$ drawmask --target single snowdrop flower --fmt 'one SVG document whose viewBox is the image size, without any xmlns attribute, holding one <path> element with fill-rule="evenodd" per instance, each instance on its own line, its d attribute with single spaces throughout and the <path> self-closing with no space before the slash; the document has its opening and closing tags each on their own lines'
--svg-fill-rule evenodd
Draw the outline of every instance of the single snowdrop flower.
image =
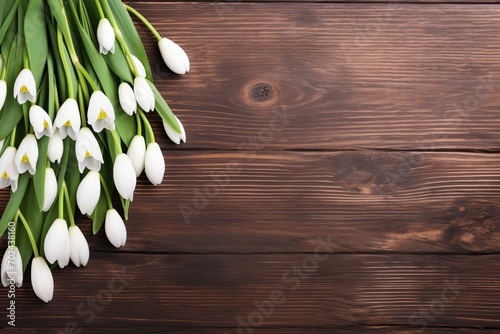
<svg viewBox="0 0 500 334">
<path fill-rule="evenodd" d="M 23 69 L 19 74 L 15 81 L 14 86 L 14 98 L 17 98 L 19 104 L 23 104 L 28 100 L 34 104 L 36 100 L 36 85 L 34 77 L 30 69 Z"/>
<path fill-rule="evenodd" d="M 93 212 L 99 200 L 101 190 L 101 186 L 99 172 L 90 170 L 87 174 L 82 180 L 77 188 L 77 192 L 76 196 L 77 204 L 80 210 L 83 215 L 91 215 Z"/>
<path fill-rule="evenodd" d="M 119 87 L 118 94 L 119 92 L 119 100 L 121 108 L 129 115 L 132 116 L 137 110 L 137 103 L 135 98 L 134 91 L 131 86 L 127 83 L 126 82 L 122 82 Z"/>
<path fill-rule="evenodd" d="M 135 190 L 136 184 L 136 173 L 131 161 L 127 155 L 123 153 L 116 156 L 113 168 L 113 177 L 115 186 L 118 192 L 124 199 L 133 201 L 133 194 Z"/>
<path fill-rule="evenodd" d="M 16 246 L 9 246 L 6 250 L 3 257 L 0 272 L 1 280 L 4 287 L 6 287 L 9 285 L 14 284 L 18 287 L 21 287 L 23 282 L 23 268 L 22 259 L 19 250 Z"/>
<path fill-rule="evenodd" d="M 179 45 L 167 38 L 162 38 L 158 43 L 161 54 L 163 59 L 165 63 L 174 73 L 179 74 L 184 74 L 190 71 L 190 67 L 189 58 L 183 49 Z"/>
<path fill-rule="evenodd" d="M 105 232 L 108 239 L 113 246 L 117 248 L 124 246 L 126 242 L 127 236 L 127 231 L 123 220 L 115 209 L 109 209 L 106 214 L 105 223 Z"/>
<path fill-rule="evenodd" d="M 14 162 L 20 174 L 24 174 L 27 170 L 31 175 L 34 175 L 36 171 L 36 166 L 39 154 L 37 142 L 35 135 L 31 134 L 27 134 L 21 142 L 19 146 L 15 155 Z"/>
<path fill-rule="evenodd" d="M 153 111 L 155 108 L 155 99 L 154 94 L 151 88 L 145 78 L 141 77 L 136 77 L 134 80 L 134 94 L 137 102 L 142 109 L 146 112 Z"/>
<path fill-rule="evenodd" d="M 128 149 L 127 154 L 134 168 L 137 177 L 143 172 L 145 165 L 146 146 L 144 137 L 137 135 L 134 136 Z"/>
<path fill-rule="evenodd" d="M 51 137 L 53 134 L 53 127 L 51 118 L 45 110 L 39 106 L 34 105 L 30 107 L 29 114 L 29 119 L 35 133 L 36 138 L 39 139 L 43 136 Z"/>
<path fill-rule="evenodd" d="M 115 114 L 113 106 L 111 102 L 107 96 L 101 91 L 94 91 L 90 99 L 88 109 L 88 124 L 92 126 L 93 129 L 96 133 L 101 132 L 105 128 L 109 130 L 115 130 Z"/>
<path fill-rule="evenodd" d="M 56 117 L 54 121 L 54 126 L 58 128 L 60 133 L 61 138 L 64 139 L 68 136 L 75 141 L 79 130 L 81 126 L 81 122 L 79 109 L 78 104 L 76 100 L 72 98 L 68 98 L 60 107 Z"/>
<path fill-rule="evenodd" d="M 163 121 L 163 125 L 166 133 L 168 136 L 174 143 L 179 145 L 181 141 L 186 142 L 186 134 L 183 126 L 180 120 L 175 116 L 174 116 L 176 119 L 178 123 L 181 132 L 180 134 L 170 127 L 170 126 L 167 122 Z"/>
<path fill-rule="evenodd" d="M 114 30 L 110 23 L 109 19 L 102 18 L 98 25 L 97 33 L 97 37 L 99 45 L 99 49 L 100 53 L 106 55 L 110 52 L 114 55 L 115 49 L 115 40 L 116 38 Z"/>
<path fill-rule="evenodd" d="M 138 58 L 133 55 L 132 54 L 132 59 L 138 72 L 138 75 L 141 77 L 145 78 L 146 76 L 146 72 L 145 68 L 143 64 Z"/>
<path fill-rule="evenodd" d="M 75 147 L 75 152 L 78 163 L 80 173 L 84 173 L 83 172 L 86 166 L 90 170 L 96 171 L 100 170 L 102 164 L 104 163 L 103 156 L 98 143 L 95 137 L 90 129 L 86 127 L 80 129 L 76 142 Z"/>
<path fill-rule="evenodd" d="M 58 191 L 57 186 L 57 179 L 54 171 L 51 167 L 47 167 L 46 170 L 45 177 L 44 200 L 43 208 L 42 211 L 44 212 L 48 212 L 55 200 L 57 196 Z"/>
<path fill-rule="evenodd" d="M 70 227 L 69 230 L 70 255 L 70 257 L 76 267 L 80 267 L 80 265 L 85 266 L 88 262 L 90 253 L 88 244 L 86 239 L 79 227 L 75 225 Z"/>
<path fill-rule="evenodd" d="M 15 164 L 15 156 L 17 151 L 15 147 L 7 147 L 4 152 L 0 159 L 0 189 L 7 188 L 5 187 L 11 186 L 12 191 L 15 192 L 17 189 L 19 174 L 19 172 Z"/>
<path fill-rule="evenodd" d="M 67 224 L 64 219 L 58 218 L 53 223 L 49 229 L 45 238 L 44 245 L 45 257 L 47 258 L 48 262 L 52 264 L 58 261 L 61 268 L 67 265 L 67 257 L 69 260 L 69 237 Z"/>
<path fill-rule="evenodd" d="M 48 156 L 49 160 L 53 163 L 58 162 L 56 163 L 60 163 L 63 154 L 64 148 L 63 140 L 61 137 L 59 130 L 56 128 L 53 133 L 49 140 L 48 149 Z"/>
<path fill-rule="evenodd" d="M 164 159 L 163 154 L 159 146 L 156 142 L 152 142 L 147 147 L 145 159 L 145 169 L 146 175 L 151 183 L 154 185 L 158 185 L 162 183 L 165 172 L 165 163 Z"/>
<path fill-rule="evenodd" d="M 45 261 L 42 257 L 36 257 L 32 260 L 31 271 L 31 280 L 34 292 L 40 299 L 46 303 L 47 303 L 53 299 L 54 284 L 53 277 L 50 269 Z"/>
</svg>

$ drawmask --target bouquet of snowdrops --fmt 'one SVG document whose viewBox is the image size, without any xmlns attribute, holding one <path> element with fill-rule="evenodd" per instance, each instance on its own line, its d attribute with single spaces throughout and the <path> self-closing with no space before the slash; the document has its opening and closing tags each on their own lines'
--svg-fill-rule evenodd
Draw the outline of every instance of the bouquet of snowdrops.
<svg viewBox="0 0 500 334">
<path fill-rule="evenodd" d="M 3 257 L 0 274 L 3 286 L 20 287 L 23 282 L 23 274 L 31 258 L 31 281 L 35 294 L 46 303 L 53 298 L 53 278 L 48 263 L 63 268 L 71 261 L 78 267 L 86 265 L 89 259 L 89 246 L 74 218 L 77 209 L 91 219 L 94 235 L 104 225 L 107 238 L 117 248 L 126 243 L 126 229 L 122 216 L 127 219 L 129 205 L 133 198 L 137 177 L 144 171 L 153 185 L 162 183 L 165 170 L 164 158 L 145 113 L 156 110 L 163 122 L 167 135 L 177 144 L 186 139 L 182 124 L 172 112 L 152 82 L 153 78 L 145 50 L 129 13 L 143 22 L 158 40 L 160 52 L 167 66 L 178 75 L 189 71 L 189 61 L 184 51 L 171 40 L 161 37 L 151 24 L 137 11 L 117 0 L 2 0 L 0 6 L 0 188 L 10 187 L 11 195 L 0 220 L 0 235 L 8 234 L 8 246 Z M 120 214 L 113 206 L 112 197 L 115 188 L 121 200 Z"/>
</svg>

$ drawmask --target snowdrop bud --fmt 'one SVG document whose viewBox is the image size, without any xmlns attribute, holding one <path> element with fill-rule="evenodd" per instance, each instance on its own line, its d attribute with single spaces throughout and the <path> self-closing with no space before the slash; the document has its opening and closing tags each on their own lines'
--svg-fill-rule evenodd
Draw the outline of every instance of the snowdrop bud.
<svg viewBox="0 0 500 334">
<path fill-rule="evenodd" d="M 143 136 L 136 135 L 132 140 L 128 150 L 127 154 L 134 168 L 137 178 L 141 174 L 144 169 L 145 163 L 146 147 L 145 140 Z"/>
<path fill-rule="evenodd" d="M 53 169 L 47 166 L 46 171 L 45 180 L 44 197 L 43 212 L 48 212 L 51 207 L 54 202 L 54 201 L 57 196 L 57 179 L 55 173 Z"/>
<path fill-rule="evenodd" d="M 0 158 L 0 189 L 7 188 L 5 187 L 11 186 L 12 191 L 15 192 L 17 189 L 18 180 L 19 176 L 19 172 L 15 164 L 15 157 L 17 150 L 13 147 L 7 147 L 3 154 Z"/>
<path fill-rule="evenodd" d="M 75 152 L 78 163 L 80 173 L 84 173 L 83 172 L 86 166 L 90 170 L 99 171 L 103 162 L 104 164 L 102 153 L 100 149 L 99 145 L 95 137 L 92 132 L 89 128 L 84 127 L 80 129 L 76 142 L 75 147 Z"/>
<path fill-rule="evenodd" d="M 134 94 L 137 102 L 142 109 L 147 112 L 154 110 L 155 106 L 155 99 L 154 94 L 151 88 L 145 78 L 141 77 L 136 77 L 134 80 Z"/>
<path fill-rule="evenodd" d="M 81 122 L 79 109 L 76 99 L 68 98 L 60 107 L 56 117 L 54 121 L 54 126 L 58 128 L 60 132 L 61 138 L 64 139 L 69 135 L 71 139 L 76 140 L 77 135 L 79 130 L 81 126 Z"/>
<path fill-rule="evenodd" d="M 165 63 L 174 73 L 179 74 L 184 74 L 190 71 L 190 65 L 188 57 L 183 49 L 179 45 L 167 38 L 162 38 L 158 43 L 161 54 L 163 59 Z"/>
<path fill-rule="evenodd" d="M 0 80 L 0 109 L 2 109 L 6 99 L 7 91 L 7 86 L 6 81 L 2 80 Z"/>
<path fill-rule="evenodd" d="M 108 19 L 102 18 L 99 23 L 97 31 L 97 37 L 99 45 L 99 49 L 100 53 L 106 55 L 110 52 L 114 55 L 115 49 L 115 34 L 113 29 Z"/>
<path fill-rule="evenodd" d="M 20 144 L 15 155 L 15 164 L 20 174 L 24 174 L 27 170 L 32 176 L 36 171 L 36 165 L 38 158 L 39 153 L 38 148 L 36 137 L 32 134 L 27 134 Z"/>
<path fill-rule="evenodd" d="M 180 144 L 181 141 L 186 142 L 186 134 L 183 126 L 179 119 L 175 116 L 176 119 L 178 123 L 181 132 L 180 134 L 170 127 L 170 126 L 167 122 L 163 121 L 163 125 L 166 133 L 171 140 L 176 144 Z"/>
<path fill-rule="evenodd" d="M 145 164 L 145 169 L 146 175 L 151 183 L 154 185 L 158 185 L 162 183 L 165 171 L 165 163 L 163 155 L 159 145 L 155 142 L 149 144 L 146 151 Z"/>
<path fill-rule="evenodd" d="M 118 192 L 124 199 L 133 200 L 133 195 L 136 185 L 136 175 L 135 170 L 129 158 L 126 154 L 122 153 L 117 155 L 113 168 L 113 173 L 114 183 L 116 188 Z"/>
<path fill-rule="evenodd" d="M 55 130 L 53 134 L 51 138 L 50 136 L 48 147 L 48 157 L 51 162 L 54 163 L 57 161 L 57 163 L 60 163 L 63 154 L 64 148 L 63 139 L 62 139 L 58 129 L 55 129 Z"/>
<path fill-rule="evenodd" d="M 136 113 L 137 107 L 137 103 L 135 97 L 134 92 L 132 88 L 128 83 L 124 82 L 122 82 L 119 87 L 119 100 L 121 107 L 127 114 L 131 116 L 135 113 Z"/>
<path fill-rule="evenodd" d="M 4 287 L 6 287 L 11 284 L 15 284 L 17 287 L 21 287 L 23 282 L 23 268 L 22 259 L 19 250 L 16 246 L 9 246 L 6 250 L 3 257 L 0 272 L 1 280 Z"/>
<path fill-rule="evenodd" d="M 57 260 L 65 257 L 63 256 L 67 251 L 69 237 L 67 224 L 65 220 L 58 218 L 53 223 L 49 229 L 45 238 L 44 244 L 44 248 L 45 256 L 49 263 L 53 264 Z"/>
<path fill-rule="evenodd" d="M 105 232 L 108 239 L 113 246 L 117 248 L 124 246 L 126 242 L 127 236 L 127 231 L 123 220 L 115 209 L 109 209 L 106 214 L 105 223 Z"/>
<path fill-rule="evenodd" d="M 43 135 L 50 137 L 53 135 L 52 122 L 51 118 L 45 110 L 37 105 L 30 106 L 29 115 L 29 119 L 35 133 L 37 139 L 40 139 Z"/>
<path fill-rule="evenodd" d="M 115 130 L 115 114 L 113 106 L 111 102 L 107 96 L 101 91 L 94 91 L 90 99 L 88 109 L 88 124 L 92 126 L 93 130 L 98 133 L 102 131 L 105 128 L 109 130 Z"/>
<path fill-rule="evenodd" d="M 101 186 L 99 172 L 95 171 L 89 171 L 85 177 L 83 178 L 78 187 L 76 197 L 77 203 L 80 210 L 83 215 L 91 215 L 93 212 L 99 200 L 101 190 Z"/>
<path fill-rule="evenodd" d="M 69 264 L 70 260 L 70 251 L 69 236 L 69 232 L 68 234 L 68 239 L 66 239 L 64 247 L 64 251 L 60 253 L 60 254 L 57 260 L 58 264 L 61 269 L 65 267 Z"/>
<path fill-rule="evenodd" d="M 85 237 L 77 225 L 69 227 L 69 231 L 70 253 L 71 259 L 75 265 L 75 266 L 80 267 L 80 265 L 84 266 L 88 263 L 89 257 L 89 252 L 90 254 L 89 247 L 87 241 Z"/>
<path fill-rule="evenodd" d="M 54 284 L 52 274 L 50 269 L 45 261 L 42 257 L 36 257 L 32 260 L 31 271 L 31 280 L 34 292 L 40 299 L 46 303 L 52 300 L 53 296 Z"/>
<path fill-rule="evenodd" d="M 138 58 L 133 55 L 132 54 L 132 58 L 135 65 L 138 71 L 139 76 L 140 76 L 144 78 L 146 77 L 146 72 L 145 68 L 143 64 Z"/>
<path fill-rule="evenodd" d="M 19 74 L 14 84 L 14 98 L 17 98 L 19 104 L 23 104 L 28 100 L 33 103 L 36 101 L 36 85 L 34 77 L 32 73 L 29 69 L 23 69 Z"/>
</svg>

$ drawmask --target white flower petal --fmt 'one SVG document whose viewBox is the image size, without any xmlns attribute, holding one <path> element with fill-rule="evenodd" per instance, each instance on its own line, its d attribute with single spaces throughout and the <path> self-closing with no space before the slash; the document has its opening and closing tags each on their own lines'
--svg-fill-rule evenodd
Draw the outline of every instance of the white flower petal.
<svg viewBox="0 0 500 334">
<path fill-rule="evenodd" d="M 149 144 L 146 151 L 145 164 L 145 169 L 146 175 L 151 183 L 154 185 L 158 185 L 162 183 L 165 171 L 165 163 L 163 155 L 159 145 L 155 142 Z"/>
<path fill-rule="evenodd" d="M 31 271 L 31 280 L 34 292 L 42 301 L 47 302 L 51 301 L 53 297 L 54 285 L 52 274 L 50 269 L 45 261 L 42 257 L 36 257 L 32 260 Z"/>
</svg>

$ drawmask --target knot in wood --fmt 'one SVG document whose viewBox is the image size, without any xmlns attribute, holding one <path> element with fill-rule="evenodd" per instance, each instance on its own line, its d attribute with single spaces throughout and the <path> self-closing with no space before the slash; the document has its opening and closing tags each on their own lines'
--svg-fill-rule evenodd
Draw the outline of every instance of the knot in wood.
<svg viewBox="0 0 500 334">
<path fill-rule="evenodd" d="M 269 84 L 263 83 L 257 83 L 252 87 L 251 92 L 251 99 L 256 102 L 263 102 L 268 100 L 272 97 L 273 93 L 273 89 L 272 88 Z"/>
</svg>

